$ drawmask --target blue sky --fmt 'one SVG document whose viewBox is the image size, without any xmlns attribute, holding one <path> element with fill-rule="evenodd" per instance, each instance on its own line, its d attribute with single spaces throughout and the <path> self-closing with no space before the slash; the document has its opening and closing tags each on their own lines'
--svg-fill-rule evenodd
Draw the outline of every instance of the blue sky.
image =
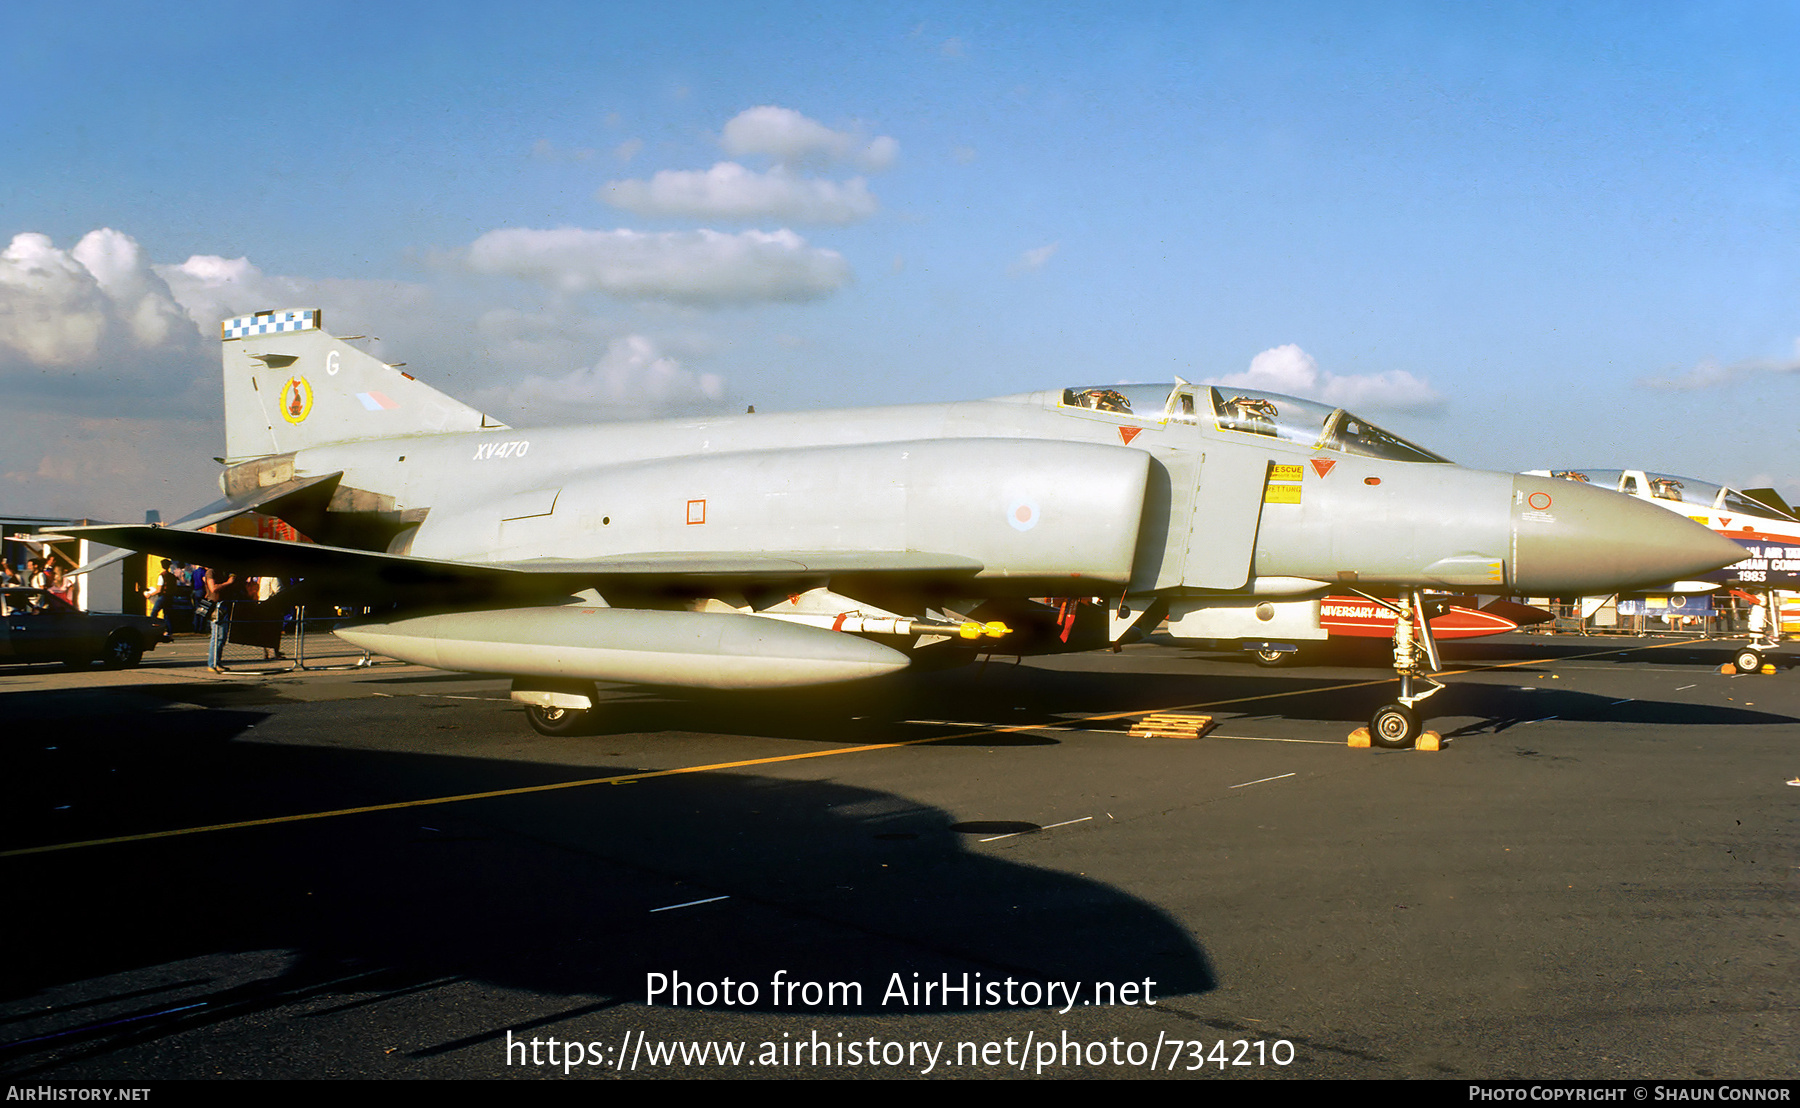
<svg viewBox="0 0 1800 1108">
<path fill-rule="evenodd" d="M 377 352 L 517 425 L 693 411 L 824 407 L 974 397 L 1080 383 L 1246 375 L 1343 402 L 1463 463 L 1511 470 L 1558 464 L 1639 466 L 1800 495 L 1800 83 L 1792 79 L 1800 17 L 1786 4 L 1437 4 L 903 5 L 865 12 L 837 4 L 49 4 L 15 0 L 0 13 L 0 285 L 0 512 L 138 518 L 146 507 L 173 514 L 209 498 L 219 448 L 216 317 L 261 308 L 323 306 L 331 330 L 380 336 Z"/>
</svg>

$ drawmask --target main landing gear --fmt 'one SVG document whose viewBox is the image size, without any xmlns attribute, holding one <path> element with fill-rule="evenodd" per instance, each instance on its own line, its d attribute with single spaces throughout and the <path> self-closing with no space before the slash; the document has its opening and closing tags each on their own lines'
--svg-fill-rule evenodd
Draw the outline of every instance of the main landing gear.
<svg viewBox="0 0 1800 1108">
<path fill-rule="evenodd" d="M 1416 706 L 1445 687 L 1428 675 L 1441 670 L 1442 666 L 1428 622 L 1428 614 L 1421 590 L 1413 589 L 1393 603 L 1360 593 L 1363 597 L 1396 612 L 1393 663 L 1400 682 L 1400 694 L 1396 699 L 1377 708 L 1370 718 L 1368 732 L 1371 745 L 1392 749 L 1410 748 L 1424 733 L 1423 719 Z M 1414 681 L 1422 681 L 1431 687 L 1416 693 Z"/>
<path fill-rule="evenodd" d="M 1780 598 L 1775 589 L 1765 589 L 1763 599 L 1764 612 L 1763 627 L 1757 637 L 1738 649 L 1734 656 L 1733 664 L 1740 673 L 1760 673 L 1770 655 L 1778 649 L 1782 641 Z"/>
<path fill-rule="evenodd" d="M 563 736 L 584 734 L 591 721 L 592 710 L 528 704 L 526 710 L 528 720 L 532 728 L 540 734 L 548 736 Z"/>
<path fill-rule="evenodd" d="M 513 681 L 510 698 L 524 705 L 530 726 L 539 734 L 556 737 L 588 734 L 597 722 L 594 682 L 540 678 L 517 678 Z"/>
</svg>

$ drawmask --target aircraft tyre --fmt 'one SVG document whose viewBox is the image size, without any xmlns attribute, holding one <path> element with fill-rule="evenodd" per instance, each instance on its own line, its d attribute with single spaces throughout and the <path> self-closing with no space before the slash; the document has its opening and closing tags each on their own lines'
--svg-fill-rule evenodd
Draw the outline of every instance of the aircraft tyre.
<svg viewBox="0 0 1800 1108">
<path fill-rule="evenodd" d="M 143 654 L 143 647 L 137 638 L 128 632 L 118 631 L 109 637 L 103 648 L 99 657 L 104 669 L 122 669 L 134 667 L 140 662 Z"/>
<path fill-rule="evenodd" d="M 1759 673 L 1763 663 L 1761 655 L 1753 649 L 1745 648 L 1738 651 L 1734 659 L 1735 666 L 1742 673 Z"/>
<path fill-rule="evenodd" d="M 526 709 L 527 717 L 532 728 L 540 734 L 548 736 L 565 736 L 583 734 L 592 722 L 593 710 L 541 706 L 527 704 Z"/>
<path fill-rule="evenodd" d="M 1252 652 L 1257 664 L 1267 667 L 1279 667 L 1291 664 L 1297 657 L 1297 652 L 1286 652 L 1274 650 L 1264 650 L 1260 649 Z"/>
<path fill-rule="evenodd" d="M 1402 749 L 1411 747 L 1423 732 L 1422 721 L 1415 710 L 1397 702 L 1391 702 L 1380 707 L 1372 714 L 1368 729 L 1371 743 L 1376 746 L 1389 749 Z"/>
</svg>

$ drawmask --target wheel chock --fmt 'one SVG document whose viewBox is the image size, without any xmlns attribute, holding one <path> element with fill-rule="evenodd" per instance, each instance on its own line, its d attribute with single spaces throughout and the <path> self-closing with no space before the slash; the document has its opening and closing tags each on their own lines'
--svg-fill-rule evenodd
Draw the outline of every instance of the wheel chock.
<svg viewBox="0 0 1800 1108">
<path fill-rule="evenodd" d="M 1425 731 L 1414 743 L 1413 749 L 1424 751 L 1438 751 L 1442 749 L 1442 738 L 1439 733 L 1432 731 Z M 1372 746 L 1367 727 L 1359 727 L 1348 735 L 1346 745 L 1353 748 L 1368 748 Z"/>
<path fill-rule="evenodd" d="M 1130 728 L 1129 734 L 1134 737 L 1197 739 L 1213 728 L 1216 722 L 1212 716 L 1169 713 L 1159 713 L 1144 717 Z"/>
<path fill-rule="evenodd" d="M 1719 673 L 1728 676 L 1736 675 L 1738 671 L 1737 667 L 1731 663 L 1724 663 L 1719 668 Z"/>
<path fill-rule="evenodd" d="M 1765 663 L 1762 667 L 1760 671 L 1763 675 L 1773 675 L 1777 672 L 1775 666 L 1771 663 Z"/>
</svg>

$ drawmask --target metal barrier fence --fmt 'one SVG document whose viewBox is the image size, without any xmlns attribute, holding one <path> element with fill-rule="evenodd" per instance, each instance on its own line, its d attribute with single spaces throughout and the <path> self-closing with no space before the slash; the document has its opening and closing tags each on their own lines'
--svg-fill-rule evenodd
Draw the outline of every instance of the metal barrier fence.
<svg viewBox="0 0 1800 1108">
<path fill-rule="evenodd" d="M 284 607 L 266 602 L 234 604 L 226 622 L 224 641 L 220 643 L 216 666 L 225 670 L 255 670 L 261 672 L 362 668 L 374 665 L 399 663 L 352 646 L 330 633 L 336 627 L 369 611 L 365 609 L 332 608 L 310 613 L 305 606 Z"/>
<path fill-rule="evenodd" d="M 1562 634 L 1597 635 L 1615 634 L 1638 636 L 1674 635 L 1711 638 L 1741 637 L 1750 631 L 1751 614 L 1743 607 L 1708 608 L 1689 612 L 1655 608 L 1622 614 L 1610 604 L 1583 618 L 1579 604 L 1555 603 L 1538 605 L 1553 613 L 1553 620 L 1527 628 L 1530 633 L 1551 635 Z"/>
</svg>

